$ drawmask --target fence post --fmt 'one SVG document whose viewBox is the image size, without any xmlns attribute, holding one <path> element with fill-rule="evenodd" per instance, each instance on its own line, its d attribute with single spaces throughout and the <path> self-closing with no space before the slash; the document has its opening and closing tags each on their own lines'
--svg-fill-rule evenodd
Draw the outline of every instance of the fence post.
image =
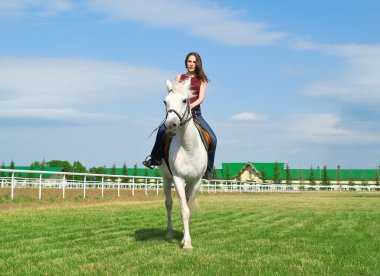
<svg viewBox="0 0 380 276">
<path fill-rule="evenodd" d="M 14 173 L 15 175 L 14 171 L 12 174 L 11 181 L 11 200 L 13 200 L 14 196 Z"/>
<path fill-rule="evenodd" d="M 101 196 L 104 197 L 104 175 L 102 178 L 102 185 L 101 192 Z"/>
<path fill-rule="evenodd" d="M 156 179 L 157 193 L 158 196 L 159 194 L 159 179 Z"/>
<path fill-rule="evenodd" d="M 145 178 L 145 196 L 147 196 L 147 178 Z"/>
<path fill-rule="evenodd" d="M 134 188 L 135 181 L 135 177 L 133 177 L 132 180 L 132 196 L 134 196 L 134 192 L 135 186 Z"/>
<path fill-rule="evenodd" d="M 40 173 L 39 184 L 39 199 L 43 198 L 42 197 L 42 173 Z"/>
<path fill-rule="evenodd" d="M 63 200 L 65 197 L 65 191 L 66 179 L 66 175 L 63 175 L 62 186 L 62 194 Z"/>
<path fill-rule="evenodd" d="M 118 197 L 120 197 L 120 178 L 116 181 L 118 181 Z"/>
<path fill-rule="evenodd" d="M 83 184 L 84 188 L 83 193 L 83 198 L 86 198 L 86 175 L 84 178 L 84 183 Z"/>
</svg>

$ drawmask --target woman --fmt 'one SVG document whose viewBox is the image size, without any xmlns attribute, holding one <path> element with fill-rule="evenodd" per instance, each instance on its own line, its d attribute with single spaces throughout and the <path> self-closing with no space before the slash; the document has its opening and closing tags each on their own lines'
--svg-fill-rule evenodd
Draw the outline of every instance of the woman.
<svg viewBox="0 0 380 276">
<path fill-rule="evenodd" d="M 201 115 L 201 110 L 200 105 L 204 100 L 206 93 L 206 87 L 209 80 L 203 70 L 201 58 L 199 54 L 195 52 L 191 52 L 186 56 L 185 63 L 187 74 L 180 74 L 176 76 L 176 81 L 181 82 L 190 78 L 190 88 L 194 93 L 194 97 L 190 99 L 190 106 L 193 117 L 199 121 L 201 125 L 210 135 L 212 140 L 212 144 L 208 152 L 208 166 L 204 177 L 211 180 L 212 176 L 211 172 L 214 166 L 214 161 L 217 139 L 213 131 Z M 162 124 L 158 130 L 158 131 L 155 143 L 150 156 L 150 159 L 142 162 L 144 166 L 151 168 L 161 165 L 163 153 L 161 145 L 163 137 L 165 133 L 165 128 Z"/>
</svg>

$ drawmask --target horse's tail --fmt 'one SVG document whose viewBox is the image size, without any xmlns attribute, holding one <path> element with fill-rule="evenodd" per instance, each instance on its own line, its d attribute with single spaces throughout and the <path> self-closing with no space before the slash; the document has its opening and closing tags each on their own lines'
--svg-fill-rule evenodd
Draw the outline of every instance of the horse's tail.
<svg viewBox="0 0 380 276">
<path fill-rule="evenodd" d="M 187 186 L 186 184 L 185 191 L 186 195 L 187 205 L 191 211 L 191 209 L 196 209 L 199 207 L 196 200 L 198 189 L 199 191 L 199 186 Z"/>
<path fill-rule="evenodd" d="M 191 195 L 188 201 L 187 200 L 187 204 L 190 210 L 194 210 L 199 209 L 199 205 L 195 195 Z"/>
<path fill-rule="evenodd" d="M 196 205 L 195 198 L 194 199 L 191 195 L 187 203 L 187 204 L 189 208 L 189 209 L 193 209 L 195 206 Z"/>
</svg>

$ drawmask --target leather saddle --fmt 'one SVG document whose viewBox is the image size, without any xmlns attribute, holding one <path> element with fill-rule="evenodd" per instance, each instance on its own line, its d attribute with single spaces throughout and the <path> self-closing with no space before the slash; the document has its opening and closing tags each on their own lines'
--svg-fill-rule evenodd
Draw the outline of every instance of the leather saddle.
<svg viewBox="0 0 380 276">
<path fill-rule="evenodd" d="M 197 128 L 203 143 L 207 152 L 208 152 L 211 147 L 211 145 L 212 141 L 211 136 L 207 131 L 207 130 L 202 127 L 199 122 L 195 117 L 194 119 L 194 123 Z M 163 154 L 163 158 L 168 166 L 168 161 L 170 145 L 172 140 L 172 138 L 165 134 L 163 138 L 162 145 Z"/>
</svg>

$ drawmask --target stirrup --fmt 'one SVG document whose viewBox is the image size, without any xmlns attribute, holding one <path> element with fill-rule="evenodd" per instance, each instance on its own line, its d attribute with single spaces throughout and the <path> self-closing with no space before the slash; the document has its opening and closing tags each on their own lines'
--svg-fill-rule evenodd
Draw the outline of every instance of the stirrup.
<svg viewBox="0 0 380 276">
<path fill-rule="evenodd" d="M 150 169 L 154 169 L 155 166 L 160 166 L 161 164 L 161 162 L 153 161 L 151 157 L 149 156 L 151 155 L 147 156 L 145 160 L 141 163 L 145 166 Z M 146 159 L 151 158 L 148 160 Z"/>
<path fill-rule="evenodd" d="M 211 172 L 210 171 L 206 171 L 202 178 L 202 179 L 211 180 L 212 180 L 213 177 Z"/>
</svg>

